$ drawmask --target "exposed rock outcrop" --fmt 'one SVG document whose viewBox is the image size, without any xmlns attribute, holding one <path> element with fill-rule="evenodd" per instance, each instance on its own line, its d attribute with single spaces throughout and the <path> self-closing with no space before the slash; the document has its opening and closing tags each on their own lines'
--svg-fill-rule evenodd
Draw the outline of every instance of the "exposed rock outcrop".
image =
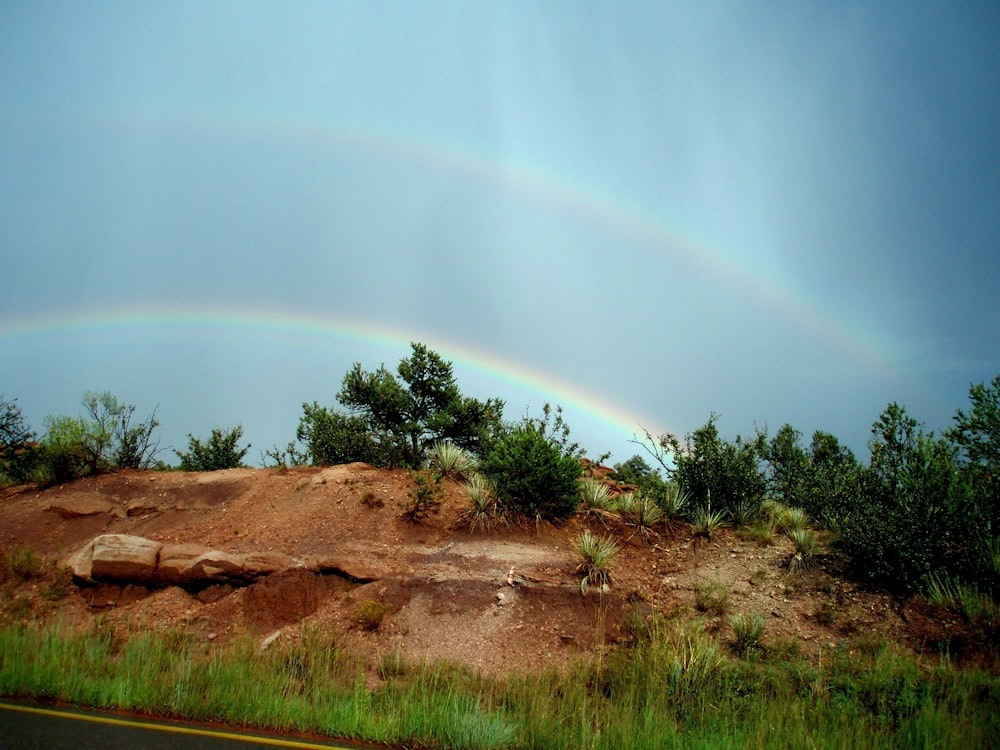
<svg viewBox="0 0 1000 750">
<path fill-rule="evenodd" d="M 215 585 L 244 586 L 276 573 L 298 569 L 316 573 L 335 573 L 355 582 L 369 582 L 379 577 L 374 571 L 358 568 L 342 561 L 315 560 L 302 561 L 281 553 L 255 552 L 243 555 L 209 548 L 195 544 L 166 544 L 140 537 L 121 534 L 105 534 L 97 537 L 67 559 L 66 563 L 75 579 L 88 583 L 139 583 L 149 586 L 189 586 L 199 589 Z"/>
</svg>

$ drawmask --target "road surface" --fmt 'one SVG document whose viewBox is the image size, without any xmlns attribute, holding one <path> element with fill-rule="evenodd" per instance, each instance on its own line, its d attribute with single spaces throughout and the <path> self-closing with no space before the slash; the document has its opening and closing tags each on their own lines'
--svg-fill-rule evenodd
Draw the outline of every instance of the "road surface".
<svg viewBox="0 0 1000 750">
<path fill-rule="evenodd" d="M 102 750 L 254 750 L 258 748 L 290 748 L 300 750 L 358 750 L 361 746 L 315 740 L 210 728 L 192 724 L 142 719 L 83 711 L 0 702 L 0 746 L 5 750 L 79 750 L 83 748 L 98 748 Z"/>
</svg>

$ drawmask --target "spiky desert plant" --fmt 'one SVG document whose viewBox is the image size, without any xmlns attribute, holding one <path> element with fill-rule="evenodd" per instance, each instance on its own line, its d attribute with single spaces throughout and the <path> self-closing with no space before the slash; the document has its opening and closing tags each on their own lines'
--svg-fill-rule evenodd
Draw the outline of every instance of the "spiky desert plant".
<svg viewBox="0 0 1000 750">
<path fill-rule="evenodd" d="M 767 498 L 762 501 L 760 508 L 762 515 L 776 521 L 780 514 L 786 510 L 788 506 L 773 498 Z"/>
<path fill-rule="evenodd" d="M 745 656 L 752 650 L 758 647 L 765 627 L 764 615 L 757 611 L 733 614 L 727 619 L 733 630 L 736 642 L 736 649 L 738 653 Z"/>
<path fill-rule="evenodd" d="M 663 521 L 663 510 L 650 498 L 640 495 L 634 502 L 631 512 L 624 519 L 627 523 L 633 526 L 644 536 L 655 534 L 654 530 L 655 526 Z"/>
<path fill-rule="evenodd" d="M 588 477 L 580 480 L 580 490 L 581 502 L 585 510 L 605 511 L 608 510 L 611 504 L 611 498 L 607 484 L 603 482 Z"/>
<path fill-rule="evenodd" d="M 695 513 L 693 520 L 693 526 L 696 535 L 711 538 L 712 533 L 727 525 L 726 522 L 726 514 L 724 510 L 713 511 L 709 504 Z"/>
<path fill-rule="evenodd" d="M 805 529 L 808 524 L 808 516 L 802 508 L 786 507 L 778 516 L 775 520 L 778 526 L 785 534 L 790 536 L 793 531 L 798 530 Z"/>
<path fill-rule="evenodd" d="M 629 492 L 620 494 L 611 500 L 610 506 L 619 516 L 623 518 L 633 512 L 636 503 L 637 497 L 636 493 Z"/>
<path fill-rule="evenodd" d="M 745 526 L 752 523 L 760 517 L 761 513 L 761 503 L 758 498 L 748 497 L 741 497 L 730 505 L 729 512 L 730 516 L 736 526 Z"/>
<path fill-rule="evenodd" d="M 609 565 L 619 550 L 618 545 L 612 537 L 595 537 L 588 528 L 573 543 L 574 549 L 581 559 L 576 571 L 584 574 L 580 586 L 581 594 L 585 595 L 588 585 L 603 585 L 610 580 Z"/>
<path fill-rule="evenodd" d="M 487 531 L 502 520 L 502 516 L 497 505 L 494 489 L 491 482 L 484 476 L 477 473 L 472 473 L 464 485 L 470 501 L 470 507 L 463 513 L 463 521 L 471 531 Z"/>
<path fill-rule="evenodd" d="M 460 479 L 467 476 L 477 468 L 477 461 L 469 452 L 448 440 L 434 442 L 427 457 L 430 465 L 443 475 L 455 479 Z"/>
<path fill-rule="evenodd" d="M 812 529 L 803 528 L 794 528 L 787 533 L 795 548 L 795 552 L 789 563 L 789 567 L 794 570 L 808 568 L 812 561 L 812 557 L 817 547 L 817 540 L 815 534 Z"/>
<path fill-rule="evenodd" d="M 686 511 L 689 501 L 689 497 L 687 493 L 682 490 L 678 484 L 674 483 L 669 483 L 661 496 L 661 504 L 665 517 L 671 521 L 682 517 Z"/>
</svg>

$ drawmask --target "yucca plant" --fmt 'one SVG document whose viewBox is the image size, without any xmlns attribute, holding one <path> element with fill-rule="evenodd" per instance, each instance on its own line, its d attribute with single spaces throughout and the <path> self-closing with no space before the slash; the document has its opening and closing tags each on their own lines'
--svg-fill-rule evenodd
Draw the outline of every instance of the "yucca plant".
<svg viewBox="0 0 1000 750">
<path fill-rule="evenodd" d="M 611 505 L 611 498 L 608 486 L 603 482 L 588 477 L 580 480 L 580 496 L 583 509 L 595 511 L 600 513 L 609 509 Z"/>
<path fill-rule="evenodd" d="M 610 505 L 611 509 L 615 511 L 619 516 L 623 518 L 633 512 L 637 501 L 637 494 L 630 492 L 620 494 L 611 500 Z"/>
<path fill-rule="evenodd" d="M 640 495 L 634 502 L 630 513 L 624 518 L 625 522 L 634 527 L 645 537 L 655 534 L 654 527 L 663 521 L 663 511 L 653 500 L 647 497 Z"/>
<path fill-rule="evenodd" d="M 489 479 L 479 473 L 472 473 L 464 485 L 472 506 L 463 513 L 463 521 L 471 531 L 486 531 L 490 529 L 497 523 L 502 521 L 502 514 L 497 505 L 494 489 Z"/>
<path fill-rule="evenodd" d="M 789 563 L 789 567 L 794 570 L 808 568 L 811 563 L 813 555 L 818 545 L 815 533 L 810 529 L 802 527 L 803 528 L 794 528 L 787 533 L 795 548 L 795 552 Z"/>
<path fill-rule="evenodd" d="M 679 485 L 675 483 L 671 483 L 667 485 L 661 497 L 661 504 L 665 517 L 671 521 L 682 517 L 687 509 L 689 498 L 686 492 L 682 491 Z"/>
<path fill-rule="evenodd" d="M 585 596 L 589 584 L 604 586 L 610 579 L 609 565 L 619 550 L 618 545 L 612 537 L 595 537 L 588 528 L 573 543 L 574 549 L 581 559 L 576 571 L 584 573 L 580 586 L 581 594 Z"/>
<path fill-rule="evenodd" d="M 460 479 L 466 477 L 477 468 L 477 461 L 469 452 L 449 441 L 436 441 L 429 450 L 428 459 L 431 466 L 443 475 L 455 479 Z"/>
<path fill-rule="evenodd" d="M 734 614 L 729 617 L 728 621 L 733 630 L 736 642 L 736 649 L 738 653 L 745 656 L 752 650 L 758 647 L 765 627 L 764 615 L 756 611 L 751 612 Z"/>
<path fill-rule="evenodd" d="M 809 521 L 808 516 L 802 508 L 785 507 L 775 520 L 778 526 L 785 534 L 790 536 L 793 531 L 805 529 Z"/>
<path fill-rule="evenodd" d="M 755 521 L 761 514 L 761 503 L 758 498 L 748 497 L 741 497 L 732 503 L 729 509 L 729 513 L 734 523 L 738 526 L 745 526 Z"/>
<path fill-rule="evenodd" d="M 726 514 L 724 510 L 716 511 L 712 511 L 710 504 L 695 513 L 692 521 L 694 529 L 696 535 L 710 538 L 713 533 L 726 526 Z"/>
</svg>

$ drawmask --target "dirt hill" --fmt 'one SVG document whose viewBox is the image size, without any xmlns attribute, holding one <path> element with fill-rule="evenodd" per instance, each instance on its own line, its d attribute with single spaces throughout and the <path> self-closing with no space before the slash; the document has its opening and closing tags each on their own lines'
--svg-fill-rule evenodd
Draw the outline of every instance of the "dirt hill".
<svg viewBox="0 0 1000 750">
<path fill-rule="evenodd" d="M 287 566 L 252 580 L 224 579 L 179 585 L 121 580 L 74 580 L 51 564 L 39 577 L 16 581 L 8 568 L 0 606 L 6 621 L 58 616 L 65 622 L 85 624 L 95 618 L 133 629 L 186 627 L 208 640 L 221 642 L 247 631 L 264 641 L 296 638 L 307 628 L 333 629 L 345 645 L 373 655 L 398 651 L 413 659 L 449 659 L 490 673 L 560 664 L 628 639 L 635 624 L 657 612 L 670 616 L 699 616 L 725 640 L 733 640 L 725 614 L 758 611 L 766 617 L 764 642 L 776 648 L 796 648 L 818 658 L 821 650 L 882 634 L 931 655 L 946 644 L 954 658 L 976 658 L 974 636 L 958 617 L 915 601 L 903 603 L 863 589 L 841 577 L 838 556 L 821 552 L 805 570 L 791 570 L 792 545 L 780 535 L 767 542 L 749 541 L 731 529 L 700 539 L 684 524 L 646 536 L 594 516 L 577 516 L 561 527 L 534 523 L 472 534 L 459 522 L 468 502 L 461 484 L 446 479 L 443 501 L 420 523 L 403 517 L 415 484 L 406 472 L 354 464 L 330 468 L 246 469 L 204 473 L 122 471 L 43 490 L 21 487 L 0 491 L 0 545 L 7 553 L 26 544 L 48 559 L 66 565 L 74 553 L 102 534 L 128 534 L 166 545 L 195 545 L 231 555 L 286 560 Z M 623 548 L 612 564 L 610 589 L 581 591 L 573 540 L 586 528 L 617 536 Z"/>
</svg>

